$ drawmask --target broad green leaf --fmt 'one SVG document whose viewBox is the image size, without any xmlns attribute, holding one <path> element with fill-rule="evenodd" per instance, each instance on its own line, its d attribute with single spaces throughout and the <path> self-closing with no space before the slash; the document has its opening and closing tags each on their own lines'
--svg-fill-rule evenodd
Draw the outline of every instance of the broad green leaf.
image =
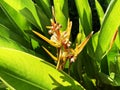
<svg viewBox="0 0 120 90">
<path fill-rule="evenodd" d="M 29 25 L 25 18 L 19 13 L 17 11 L 16 12 L 14 8 L 7 4 L 5 4 L 7 3 L 3 1 L 3 0 L 1 0 L 0 3 L 2 9 L 10 20 L 10 21 L 14 26 L 15 28 L 16 26 L 16 30 L 13 31 L 21 35 L 23 35 L 24 34 L 25 36 L 24 30 L 27 29 L 29 29 Z"/>
<path fill-rule="evenodd" d="M 50 4 L 50 0 L 34 0 L 37 4 L 47 16 L 49 19 L 52 18 L 52 14 L 51 11 L 52 9 Z"/>
<path fill-rule="evenodd" d="M 56 21 L 62 25 L 61 31 L 62 31 L 66 30 L 68 17 L 68 0 L 54 0 L 54 5 L 55 13 L 55 17 Z"/>
<path fill-rule="evenodd" d="M 26 8 L 29 10 L 32 16 L 31 19 L 32 17 L 35 21 L 35 25 L 36 23 L 39 29 L 40 27 L 43 31 L 41 24 L 39 20 L 39 18 L 37 14 L 36 9 L 32 0 L 13 0 L 15 1 L 11 0 L 3 0 L 5 1 L 2 0 L 1 1 L 6 3 L 16 10 L 16 11 L 20 13 L 20 11 Z M 18 20 L 21 21 L 23 20 Z M 28 14 L 28 16 L 29 16 L 29 15 Z"/>
<path fill-rule="evenodd" d="M 29 42 L 27 42 L 24 38 L 13 32 L 6 27 L 0 24 L 0 47 L 4 47 L 11 48 L 26 52 L 40 57 L 43 58 L 46 56 L 43 56 L 39 54 L 39 55 L 30 49 L 32 49 L 32 47 L 31 46 Z M 31 42 L 33 46 L 34 43 L 35 46 L 33 48 L 34 48 L 34 50 L 36 45 L 38 46 L 39 45 L 37 41 L 37 44 L 35 41 L 33 42 L 32 43 L 33 39 Z"/>
<path fill-rule="evenodd" d="M 0 13 L 3 13 L 1 14 L 0 15 L 0 24 L 1 24 L 14 31 L 15 29 L 14 25 L 12 25 L 12 24 L 8 18 L 5 13 L 2 9 L 1 7 L 0 9 Z"/>
<path fill-rule="evenodd" d="M 33 51 L 30 50 L 25 48 L 25 47 L 18 43 L 10 39 L 0 35 L 0 47 L 4 47 L 16 49 L 22 51 L 29 53 L 34 54 Z"/>
<path fill-rule="evenodd" d="M 88 0 L 75 0 L 75 2 L 79 16 L 81 25 L 85 33 L 85 35 L 88 35 L 92 30 L 92 22 L 91 11 Z"/>
<path fill-rule="evenodd" d="M 120 4 L 120 0 L 112 0 L 108 7 L 108 8 L 105 14 L 103 22 L 101 27 L 100 32 L 98 39 L 98 43 L 97 48 L 95 54 L 95 58 L 99 60 L 102 58 L 103 58 L 103 57 L 106 53 L 109 47 L 110 47 L 110 43 L 115 33 L 118 28 L 118 27 L 120 24 L 120 19 L 119 21 L 120 17 L 120 11 L 119 13 L 120 7 L 119 8 Z"/>
<path fill-rule="evenodd" d="M 61 1 L 57 0 L 55 1 L 56 3 L 59 2 L 61 4 L 59 4 L 61 9 L 62 9 L 64 15 L 68 20 L 68 15 L 69 17 L 68 12 L 68 0 L 59 0 Z M 56 2 L 56 1 L 57 1 L 58 2 Z M 56 4 L 55 5 L 56 7 Z"/>
<path fill-rule="evenodd" d="M 60 0 L 60 1 L 59 0 L 54 0 L 54 7 L 56 7 L 56 9 L 55 10 L 59 9 L 62 10 L 63 13 L 64 15 L 68 19 L 68 16 L 70 16 L 68 15 L 68 0 Z M 56 5 L 56 4 L 58 4 Z M 59 5 L 57 6 L 57 5 Z M 58 12 L 58 11 L 57 11 Z"/>
<path fill-rule="evenodd" d="M 30 46 L 31 47 L 29 42 L 27 42 L 24 38 L 17 34 L 13 32 L 6 27 L 0 24 L 0 47 L 4 47 L 16 49 L 22 51 L 29 53 L 34 54 L 33 51 L 30 50 Z"/>
<path fill-rule="evenodd" d="M 7 48 L 0 48 L 0 77 L 4 80 L 10 85 L 17 90 L 39 90 L 43 89 L 50 90 L 71 90 L 84 90 L 84 89 L 81 85 L 66 74 L 65 73 L 61 71 L 57 71 L 54 66 L 48 63 L 41 59 L 26 53 L 20 51 Z"/>
<path fill-rule="evenodd" d="M 97 32 L 93 35 L 92 40 L 92 41 L 94 52 L 95 52 L 97 47 L 98 41 L 99 32 Z M 94 54 L 93 52 L 92 54 Z"/>
<path fill-rule="evenodd" d="M 37 23 L 31 12 L 28 8 L 25 8 L 20 11 L 20 12 L 27 20 L 29 22 L 35 26 L 36 27 L 40 29 L 40 28 Z"/>
<path fill-rule="evenodd" d="M 46 28 L 47 25 L 50 25 L 50 20 L 45 14 L 42 10 L 41 8 L 40 8 L 36 5 L 35 4 L 37 15 L 38 13 L 39 21 L 40 19 L 42 29 L 43 29 L 41 33 L 44 33 L 47 37 L 48 35 L 48 30 Z M 35 19 L 32 14 L 30 10 L 26 8 L 25 8 L 20 11 L 24 16 L 25 16 L 28 21 L 38 28 L 40 27 L 38 26 Z M 40 30 L 41 30 L 41 29 L 40 28 Z"/>
<path fill-rule="evenodd" d="M 48 34 L 48 29 L 45 27 L 50 25 L 50 20 L 42 10 L 41 8 L 36 5 L 36 10 L 38 14 L 40 21 L 44 31 L 44 33 L 46 36 L 50 36 Z"/>
<path fill-rule="evenodd" d="M 95 0 L 95 3 L 98 15 L 99 16 L 100 24 L 102 24 L 104 13 L 104 12 L 99 2 L 97 1 L 99 0 Z"/>
<path fill-rule="evenodd" d="M 15 41 L 20 44 L 24 46 L 25 47 L 30 48 L 31 47 L 29 41 L 28 41 L 23 37 L 25 36 L 20 36 L 19 34 L 15 33 L 11 30 L 4 26 L 0 24 L 0 35 L 6 38 L 13 39 L 11 40 Z"/>
<path fill-rule="evenodd" d="M 101 74 L 101 76 L 102 78 L 100 79 L 104 79 L 102 81 L 107 84 L 110 84 L 114 86 L 120 86 L 119 78 L 120 76 L 120 68 L 119 55 L 119 51 L 115 44 L 114 44 L 112 48 L 107 55 L 107 58 L 105 57 L 102 59 L 101 64 L 103 64 L 101 67 L 101 71 L 105 73 L 103 74 Z M 110 83 L 110 80 L 114 81 Z M 105 61 L 106 60 L 108 61 Z M 110 71 L 107 71 L 108 70 Z"/>
</svg>

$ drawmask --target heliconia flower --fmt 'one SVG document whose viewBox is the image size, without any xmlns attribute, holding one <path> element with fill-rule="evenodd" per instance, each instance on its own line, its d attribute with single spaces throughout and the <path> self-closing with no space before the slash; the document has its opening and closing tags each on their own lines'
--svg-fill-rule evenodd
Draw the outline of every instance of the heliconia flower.
<svg viewBox="0 0 120 90">
<path fill-rule="evenodd" d="M 70 64 L 74 62 L 76 61 L 74 60 L 76 60 L 78 55 L 83 49 L 89 40 L 93 33 L 93 30 L 85 39 L 80 45 L 77 45 L 77 43 L 75 49 L 73 49 L 69 47 L 66 48 L 65 46 L 64 49 L 63 49 L 61 54 L 60 57 L 60 62 L 58 66 L 57 65 L 57 69 L 62 70 L 63 69 L 67 59 L 68 60 L 70 61 Z"/>
<path fill-rule="evenodd" d="M 52 55 L 52 53 L 50 53 L 44 46 L 43 48 L 51 57 L 53 60 L 57 61 L 57 64 L 56 69 L 62 70 L 63 68 L 64 70 L 64 65 L 65 65 L 67 60 L 71 61 L 70 62 L 70 63 L 75 62 L 76 59 L 78 55 L 82 50 L 89 40 L 93 33 L 92 31 L 79 46 L 78 44 L 77 46 L 77 43 L 75 49 L 73 49 L 69 46 L 71 46 L 70 38 L 72 23 L 68 18 L 68 22 L 66 30 L 62 32 L 60 30 L 62 26 L 58 23 L 56 23 L 52 18 L 51 20 L 51 26 L 47 26 L 48 29 L 51 29 L 47 32 L 51 35 L 50 39 L 49 39 L 37 32 L 33 30 L 33 34 L 34 33 L 47 42 L 51 45 L 57 48 L 58 49 L 57 56 Z"/>
<path fill-rule="evenodd" d="M 67 48 L 70 47 L 71 43 L 69 40 L 70 38 L 71 30 L 72 26 L 72 22 L 70 20 L 69 22 L 69 18 L 68 20 L 67 29 L 63 32 L 61 34 L 61 42 L 63 46 Z"/>
<path fill-rule="evenodd" d="M 46 27 L 50 29 L 49 32 L 52 36 L 51 36 L 50 40 L 53 41 L 53 42 L 58 44 L 58 45 L 66 47 L 66 48 L 70 46 L 71 44 L 71 42 L 69 41 L 71 30 L 72 24 L 73 23 L 69 21 L 69 18 L 68 21 L 68 25 L 66 31 L 62 32 L 60 32 L 60 28 L 62 27 L 60 24 L 56 23 L 51 19 L 51 25 L 53 26 L 48 26 Z"/>
<path fill-rule="evenodd" d="M 62 27 L 61 24 L 57 23 L 52 19 L 50 19 L 51 23 L 51 26 L 46 26 L 46 28 L 51 29 L 47 32 L 50 34 L 54 34 L 55 33 L 60 34 L 60 28 Z"/>
</svg>

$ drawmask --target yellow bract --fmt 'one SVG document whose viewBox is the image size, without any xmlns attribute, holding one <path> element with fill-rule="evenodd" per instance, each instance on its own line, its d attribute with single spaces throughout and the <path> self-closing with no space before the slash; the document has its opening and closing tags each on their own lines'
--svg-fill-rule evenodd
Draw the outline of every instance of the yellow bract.
<svg viewBox="0 0 120 90">
<path fill-rule="evenodd" d="M 57 57 L 56 57 L 49 51 L 44 47 L 42 45 L 42 47 L 50 56 L 53 60 L 58 61 Z"/>
<path fill-rule="evenodd" d="M 47 38 L 41 34 L 33 30 L 31 31 L 41 38 L 51 45 L 57 48 L 61 47 L 59 46 L 61 45 L 59 45 L 56 43 L 55 43 Z"/>
<path fill-rule="evenodd" d="M 76 45 L 76 47 L 74 51 L 75 51 L 75 56 L 77 56 L 82 50 L 89 40 L 93 33 L 93 30 L 85 39 L 83 42 L 82 41 L 80 45 Z"/>
</svg>

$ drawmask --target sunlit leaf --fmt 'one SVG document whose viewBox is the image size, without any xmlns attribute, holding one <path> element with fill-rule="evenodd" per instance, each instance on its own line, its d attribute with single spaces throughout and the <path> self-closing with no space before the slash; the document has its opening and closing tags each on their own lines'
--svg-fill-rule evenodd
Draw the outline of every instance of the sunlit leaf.
<svg viewBox="0 0 120 90">
<path fill-rule="evenodd" d="M 50 0 L 34 0 L 37 4 L 42 10 L 44 13 L 45 11 L 45 15 L 46 14 L 48 18 L 52 18 L 51 9 L 51 7 Z"/>
<path fill-rule="evenodd" d="M 55 17 L 56 21 L 62 25 L 61 31 L 64 31 L 65 30 L 67 26 L 68 14 L 68 2 L 67 1 L 69 0 L 54 0 L 54 5 L 55 13 Z"/>
<path fill-rule="evenodd" d="M 3 0 L 5 1 L 1 0 L 3 2 L 4 2 L 9 5 L 13 8 L 18 12 L 20 13 L 20 11 L 25 9 L 26 7 L 28 10 L 28 12 L 29 10 L 32 16 L 30 17 L 36 21 L 33 22 L 37 22 L 36 23 L 39 29 L 40 27 L 42 30 L 41 22 L 40 24 L 39 18 L 37 14 L 36 9 L 32 0 L 13 0 L 15 1 L 11 0 Z M 21 21 L 23 20 L 18 20 Z M 24 14 L 23 13 L 23 15 L 24 15 Z M 29 17 L 29 14 L 28 15 Z"/>
<path fill-rule="evenodd" d="M 9 21 L 13 24 L 12 25 L 17 29 L 13 31 L 19 34 L 19 35 L 23 35 L 23 33 L 25 38 L 26 33 L 25 35 L 24 30 L 29 29 L 29 24 L 26 20 L 19 12 L 15 11 L 15 9 L 5 2 L 6 1 L 1 0 L 0 3 L 2 10 L 5 12 L 6 16 L 11 20 Z M 8 0 L 8 1 L 9 1 L 10 0 Z"/>
<path fill-rule="evenodd" d="M 73 90 L 84 90 L 84 89 L 79 83 L 75 81 L 70 77 L 68 75 L 61 71 L 57 71 L 54 66 L 42 60 L 41 59 L 26 53 L 20 51 L 7 48 L 0 48 L 0 53 L 1 51 L 0 58 L 0 77 L 4 80 L 10 85 L 14 88 L 18 90 L 39 90 L 44 89 L 51 90 L 49 89 L 59 90 L 60 88 L 64 88 L 68 89 L 71 88 Z"/>
<path fill-rule="evenodd" d="M 75 2 L 79 16 L 80 20 L 80 23 L 86 35 L 88 35 L 92 30 L 92 20 L 91 11 L 88 0 L 75 0 Z"/>
<path fill-rule="evenodd" d="M 120 19 L 119 21 L 120 15 L 120 11 L 119 13 L 120 6 L 119 8 L 120 4 L 120 0 L 112 0 L 105 14 L 104 19 L 104 20 L 101 27 L 100 32 L 98 39 L 98 43 L 95 55 L 96 59 L 101 59 L 104 55 L 106 51 L 107 51 L 110 46 L 110 41 L 111 43 L 112 38 L 114 35 L 114 34 L 118 28 L 118 27 L 120 24 Z"/>
<path fill-rule="evenodd" d="M 95 0 L 95 3 L 98 15 L 99 16 L 100 24 L 102 24 L 103 19 L 104 15 L 104 11 L 103 11 L 102 7 L 98 1 L 99 0 Z"/>
<path fill-rule="evenodd" d="M 3 25 L 0 24 L 0 35 L 6 38 L 8 38 L 19 43 L 20 44 L 28 48 L 30 48 L 30 44 L 29 41 L 27 41 L 25 37 L 23 37 L 20 35 L 14 32 L 8 28 Z"/>
</svg>

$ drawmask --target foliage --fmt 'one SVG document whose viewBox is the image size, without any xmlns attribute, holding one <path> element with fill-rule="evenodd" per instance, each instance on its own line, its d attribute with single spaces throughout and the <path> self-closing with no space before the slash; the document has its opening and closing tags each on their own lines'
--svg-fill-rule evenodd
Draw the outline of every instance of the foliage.
<svg viewBox="0 0 120 90">
<path fill-rule="evenodd" d="M 120 0 L 105 0 L 102 2 L 99 0 L 74 0 L 70 2 L 69 0 L 0 0 L 0 14 L 1 12 L 0 19 L 0 89 L 17 90 L 78 90 L 82 90 L 86 89 L 89 90 L 101 89 L 105 90 L 110 88 L 111 89 L 118 89 L 120 85 L 120 52 L 119 54 L 120 48 L 120 34 L 119 30 L 120 20 L 120 11 L 119 13 L 120 5 Z M 56 46 L 59 51 L 59 42 L 61 46 L 60 50 L 67 50 L 63 47 L 64 45 L 60 42 L 55 41 L 53 42 L 51 41 L 56 32 L 50 36 L 48 32 L 49 31 L 46 27 L 51 25 L 58 25 L 54 29 L 53 27 L 49 27 L 51 31 L 57 29 L 61 35 L 68 34 L 67 38 L 62 39 L 67 39 L 71 42 L 71 46 L 66 48 L 73 48 L 72 56 L 76 55 L 76 59 L 74 63 L 69 63 L 68 59 L 72 59 L 67 57 L 68 54 L 65 54 L 65 62 L 63 70 L 56 70 L 61 68 L 54 69 L 59 61 L 59 57 L 55 57 L 56 55 L 60 57 L 60 53 L 57 53 Z M 79 21 L 79 32 L 77 33 L 77 37 L 71 36 L 70 38 L 70 32 L 78 32 L 72 27 L 72 22 L 74 28 L 74 22 L 68 20 L 73 20 L 70 15 L 70 13 L 74 14 L 77 13 L 71 9 L 73 8 L 69 6 L 71 2 L 74 2 L 78 13 L 77 17 Z M 94 23 L 93 18 L 99 19 L 100 26 L 100 30 L 95 31 L 93 36 L 91 32 L 95 29 L 93 23 Z M 97 10 L 96 11 L 96 17 L 93 17 L 94 13 L 95 13 L 93 9 Z M 53 2 L 54 10 L 52 10 L 52 6 L 51 2 Z"/>
</svg>

